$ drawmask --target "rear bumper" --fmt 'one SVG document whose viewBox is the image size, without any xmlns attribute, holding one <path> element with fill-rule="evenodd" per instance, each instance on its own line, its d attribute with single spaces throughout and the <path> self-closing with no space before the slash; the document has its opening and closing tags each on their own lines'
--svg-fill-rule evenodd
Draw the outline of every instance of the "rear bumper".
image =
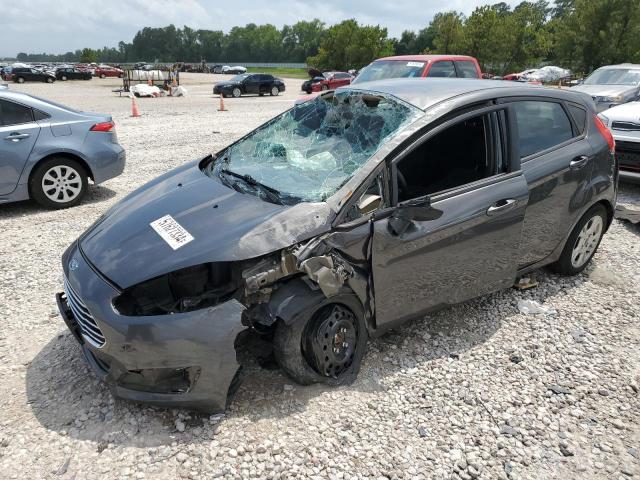
<svg viewBox="0 0 640 480">
<path fill-rule="evenodd" d="M 126 153 L 122 146 L 116 143 L 109 143 L 104 146 L 102 151 L 94 158 L 90 162 L 90 167 L 92 171 L 94 183 L 99 184 L 105 181 L 116 177 L 123 173 L 126 162 Z"/>
<path fill-rule="evenodd" d="M 73 313 L 78 311 L 77 304 L 72 307 L 65 293 L 56 294 L 59 311 L 67 326 L 80 344 L 86 360 L 97 376 L 107 384 L 114 396 L 131 401 L 148 403 L 166 407 L 177 407 L 212 412 L 224 411 L 240 382 L 240 368 L 236 360 L 235 340 L 245 328 L 241 320 L 244 307 L 234 299 L 207 309 L 181 314 L 139 317 L 129 317 L 118 314 L 112 306 L 112 300 L 118 293 L 93 271 L 75 244 L 63 255 L 63 265 L 73 296 L 79 298 L 90 313 L 104 338 L 104 344 L 98 347 L 84 332 L 86 320 L 79 321 Z M 70 272 L 67 266 L 72 257 L 77 268 Z"/>
</svg>

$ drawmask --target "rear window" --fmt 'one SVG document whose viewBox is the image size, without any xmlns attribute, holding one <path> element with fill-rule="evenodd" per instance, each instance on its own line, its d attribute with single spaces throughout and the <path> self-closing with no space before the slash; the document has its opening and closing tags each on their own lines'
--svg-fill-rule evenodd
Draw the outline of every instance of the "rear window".
<svg viewBox="0 0 640 480">
<path fill-rule="evenodd" d="M 33 121 L 33 114 L 31 108 L 5 100 L 0 99 L 0 125 L 8 126 L 29 123 Z"/>
<path fill-rule="evenodd" d="M 451 61 L 436 61 L 431 67 L 428 73 L 427 77 L 447 78 L 451 78 L 456 77 L 456 74 L 453 62 Z"/>
<path fill-rule="evenodd" d="M 479 78 L 477 70 L 474 62 L 467 60 L 462 61 L 456 61 L 456 65 L 458 72 L 458 76 L 461 78 Z"/>
<path fill-rule="evenodd" d="M 568 104 L 568 108 L 572 116 L 577 127 L 578 131 L 580 135 L 584 132 L 586 124 L 586 110 L 573 104 Z"/>
<path fill-rule="evenodd" d="M 373 62 L 363 69 L 352 83 L 359 83 L 384 79 L 395 78 L 404 78 L 421 77 L 425 66 L 425 62 L 414 61 L 382 60 Z"/>
<path fill-rule="evenodd" d="M 519 140 L 520 156 L 525 157 L 542 151 L 560 144 L 572 138 L 573 134 L 570 121 L 562 106 L 558 103 L 546 101 L 522 101 L 513 103 L 517 122 Z"/>
</svg>

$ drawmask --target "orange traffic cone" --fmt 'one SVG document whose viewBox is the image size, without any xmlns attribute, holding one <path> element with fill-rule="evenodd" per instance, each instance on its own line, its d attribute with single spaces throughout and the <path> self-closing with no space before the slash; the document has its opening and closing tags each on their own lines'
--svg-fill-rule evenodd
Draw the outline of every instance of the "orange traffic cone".
<svg viewBox="0 0 640 480">
<path fill-rule="evenodd" d="M 218 111 L 228 111 L 225 108 L 224 103 L 223 96 L 221 93 L 219 96 L 220 101 L 220 105 L 219 106 Z"/>
<path fill-rule="evenodd" d="M 131 117 L 139 117 L 141 116 L 139 112 L 137 104 L 134 95 L 131 96 L 132 102 L 132 110 Z"/>
<path fill-rule="evenodd" d="M 154 85 L 153 84 L 151 77 L 149 77 L 148 80 L 148 85 L 150 86 Z"/>
</svg>

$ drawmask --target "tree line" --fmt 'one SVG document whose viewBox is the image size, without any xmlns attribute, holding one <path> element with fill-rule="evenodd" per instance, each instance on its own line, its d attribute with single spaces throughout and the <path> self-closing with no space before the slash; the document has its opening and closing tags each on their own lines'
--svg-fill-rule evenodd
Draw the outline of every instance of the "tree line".
<svg viewBox="0 0 640 480">
<path fill-rule="evenodd" d="M 148 62 L 276 62 L 305 63 L 318 68 L 357 69 L 382 56 L 423 53 L 466 54 L 477 57 L 483 71 L 500 75 L 546 64 L 554 64 L 580 72 L 587 73 L 604 64 L 640 61 L 640 0 L 557 0 L 553 3 L 543 0 L 522 2 L 513 8 L 503 2 L 477 7 L 468 17 L 457 11 L 439 12 L 426 27 L 417 31 L 405 30 L 398 39 L 389 37 L 387 29 L 381 26 L 360 25 L 354 18 L 329 26 L 317 19 L 286 25 L 280 29 L 271 24 L 257 25 L 253 23 L 232 28 L 227 34 L 219 30 L 193 29 L 187 26 L 178 29 L 173 25 L 160 28 L 146 27 L 136 33 L 131 43 L 120 41 L 117 47 L 106 47 L 96 50 L 87 48 L 59 55 L 18 53 L 18 61 L 60 61 L 64 62 L 95 61 L 111 63 Z"/>
</svg>

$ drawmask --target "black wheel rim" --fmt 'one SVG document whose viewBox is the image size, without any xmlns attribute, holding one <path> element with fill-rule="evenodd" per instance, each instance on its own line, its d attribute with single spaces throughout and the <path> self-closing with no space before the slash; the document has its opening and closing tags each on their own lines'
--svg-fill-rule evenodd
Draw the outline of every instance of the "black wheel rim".
<svg viewBox="0 0 640 480">
<path fill-rule="evenodd" d="M 355 315 L 348 309 L 340 305 L 334 304 L 326 307 L 318 312 L 307 327 L 304 338 L 303 352 L 307 361 L 316 372 L 327 377 L 337 378 L 351 366 L 356 352 L 359 332 Z"/>
</svg>

